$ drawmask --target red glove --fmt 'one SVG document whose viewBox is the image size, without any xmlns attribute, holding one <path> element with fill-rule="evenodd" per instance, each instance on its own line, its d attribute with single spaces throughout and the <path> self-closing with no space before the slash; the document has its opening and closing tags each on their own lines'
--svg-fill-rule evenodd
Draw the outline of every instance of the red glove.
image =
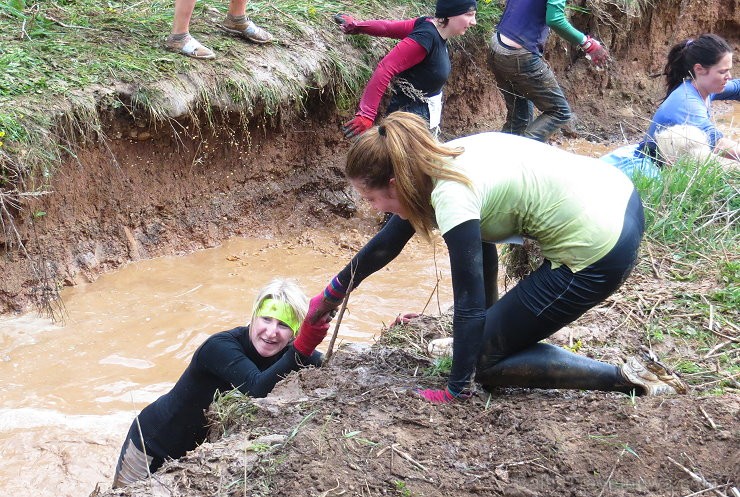
<svg viewBox="0 0 740 497">
<path fill-rule="evenodd" d="M 433 404 L 445 404 L 456 401 L 466 400 L 472 396 L 472 394 L 468 392 L 462 392 L 458 394 L 452 393 L 448 387 L 443 390 L 437 389 L 430 389 L 416 390 L 415 393 L 424 400 Z"/>
<path fill-rule="evenodd" d="M 356 34 L 358 31 L 357 21 L 351 16 L 346 14 L 338 13 L 334 15 L 334 23 L 338 24 L 343 33 L 348 34 Z"/>
<path fill-rule="evenodd" d="M 293 344 L 295 350 L 305 356 L 309 356 L 313 353 L 315 349 L 323 340 L 326 337 L 328 329 L 330 325 L 328 320 L 319 322 L 312 325 L 307 318 L 302 322 L 298 335 Z"/>
<path fill-rule="evenodd" d="M 349 121 L 342 126 L 342 130 L 346 138 L 352 138 L 360 135 L 369 129 L 373 124 L 373 120 L 361 115 L 356 115 L 353 119 Z"/>
<path fill-rule="evenodd" d="M 314 324 L 325 321 L 330 321 L 333 316 L 333 312 L 337 309 L 347 293 L 343 284 L 339 281 L 338 277 L 334 277 L 324 291 L 310 300 L 309 306 L 305 320 L 311 324 Z"/>
<path fill-rule="evenodd" d="M 351 16 L 346 14 L 339 13 L 334 16 L 334 22 L 338 24 L 341 30 L 346 34 L 366 34 L 372 36 L 385 37 L 397 39 L 401 39 L 409 35 L 413 30 L 416 22 L 416 18 L 400 20 L 374 20 L 358 21 Z"/>
<path fill-rule="evenodd" d="M 411 320 L 420 316 L 420 314 L 414 313 L 406 313 L 402 315 L 400 313 L 391 324 L 390 327 L 409 323 Z"/>
<path fill-rule="evenodd" d="M 588 35 L 587 34 L 586 40 L 580 45 L 581 47 L 587 55 L 587 56 L 596 66 L 600 66 L 608 61 L 609 54 L 606 48 L 602 46 L 600 42 Z"/>
</svg>

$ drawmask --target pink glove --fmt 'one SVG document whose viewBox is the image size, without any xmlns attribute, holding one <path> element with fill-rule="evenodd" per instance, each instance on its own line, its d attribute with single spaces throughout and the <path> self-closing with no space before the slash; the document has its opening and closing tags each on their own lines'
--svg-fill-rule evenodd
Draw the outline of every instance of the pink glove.
<svg viewBox="0 0 740 497">
<path fill-rule="evenodd" d="M 346 14 L 338 13 L 334 15 L 334 22 L 338 24 L 343 33 L 348 34 L 356 34 L 358 31 L 357 21 L 351 16 Z"/>
<path fill-rule="evenodd" d="M 600 42 L 588 35 L 587 34 L 586 40 L 580 45 L 581 47 L 587 55 L 587 56 L 596 66 L 600 66 L 608 61 L 609 54 L 606 48 L 602 46 Z"/>
<path fill-rule="evenodd" d="M 347 292 L 343 284 L 339 281 L 338 277 L 334 277 L 324 291 L 310 300 L 309 306 L 305 320 L 311 324 L 315 324 L 321 322 L 330 321 L 333 316 L 333 312 L 339 307 Z"/>
<path fill-rule="evenodd" d="M 352 138 L 360 135 L 369 129 L 373 124 L 373 120 L 361 115 L 356 115 L 353 119 L 349 121 L 342 126 L 342 130 L 346 138 Z"/>
<path fill-rule="evenodd" d="M 406 313 L 402 315 L 400 313 L 391 324 L 390 327 L 409 323 L 411 320 L 420 316 L 420 314 L 414 313 Z"/>
<path fill-rule="evenodd" d="M 293 344 L 295 350 L 305 356 L 309 356 L 313 353 L 315 349 L 323 340 L 326 337 L 328 329 L 330 325 L 328 320 L 319 322 L 312 325 L 307 318 L 302 322 L 298 335 Z"/>
<path fill-rule="evenodd" d="M 438 389 L 430 389 L 416 390 L 415 394 L 428 402 L 435 404 L 445 404 L 456 401 L 466 400 L 472 396 L 472 394 L 468 392 L 462 392 L 458 394 L 454 394 L 447 388 L 442 390 Z"/>
<path fill-rule="evenodd" d="M 388 37 L 388 38 L 401 39 L 407 36 L 413 31 L 416 20 L 416 18 L 400 20 L 374 20 L 358 21 L 351 16 L 346 14 L 338 13 L 333 18 L 335 22 L 345 34 L 366 34 L 371 36 Z"/>
</svg>

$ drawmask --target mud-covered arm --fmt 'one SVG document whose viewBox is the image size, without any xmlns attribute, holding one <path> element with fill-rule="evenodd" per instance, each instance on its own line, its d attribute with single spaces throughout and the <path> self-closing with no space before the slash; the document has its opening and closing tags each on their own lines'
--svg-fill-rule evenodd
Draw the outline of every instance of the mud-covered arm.
<svg viewBox="0 0 740 497">
<path fill-rule="evenodd" d="M 481 349 L 486 310 L 485 305 L 485 291 L 482 246 L 480 232 L 480 221 L 476 219 L 467 221 L 449 230 L 443 236 L 449 251 L 454 303 L 453 332 L 453 358 L 452 369 L 448 382 L 448 388 L 454 393 L 459 393 L 468 388 L 476 366 L 478 354 Z"/>
<path fill-rule="evenodd" d="M 580 46 L 586 39 L 586 35 L 572 26 L 565 15 L 565 10 L 566 0 L 548 0 L 546 10 L 546 24 L 562 38 L 569 42 Z"/>
<path fill-rule="evenodd" d="M 291 372 L 310 365 L 320 365 L 321 353 L 315 352 L 309 358 L 297 353 L 291 345 L 279 360 L 263 371 L 245 354 L 238 340 L 228 334 L 219 334 L 213 336 L 206 341 L 198 352 L 197 362 L 199 368 L 209 372 L 238 389 L 243 393 L 256 398 L 265 397 L 270 393 L 278 381 Z"/>
<path fill-rule="evenodd" d="M 372 120 L 376 117 L 380 102 L 393 77 L 423 61 L 427 54 L 426 49 L 417 42 L 410 38 L 404 38 L 382 59 L 368 82 L 361 98 L 357 114 Z"/>
<path fill-rule="evenodd" d="M 414 229 L 409 221 L 401 219 L 398 215 L 393 215 L 386 224 L 355 256 L 352 261 L 336 276 L 346 290 L 352 277 L 353 268 L 355 272 L 353 282 L 353 287 L 357 287 L 365 278 L 384 267 L 396 257 L 415 233 Z"/>
</svg>

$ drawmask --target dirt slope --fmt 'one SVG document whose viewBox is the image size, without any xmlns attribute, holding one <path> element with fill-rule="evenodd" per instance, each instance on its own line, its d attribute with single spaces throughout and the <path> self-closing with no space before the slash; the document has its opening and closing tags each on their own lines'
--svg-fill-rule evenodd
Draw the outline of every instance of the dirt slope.
<svg viewBox="0 0 740 497">
<path fill-rule="evenodd" d="M 442 380 L 423 376 L 431 364 L 429 358 L 401 349 L 375 346 L 371 349 L 354 348 L 338 355 L 330 367 L 294 373 L 277 387 L 269 398 L 258 401 L 259 411 L 235 433 L 214 443 L 207 443 L 181 460 L 169 463 L 150 481 L 101 495 L 134 496 L 165 495 L 363 496 L 378 495 L 421 496 L 477 495 L 519 497 L 550 496 L 684 496 L 707 487 L 693 480 L 680 465 L 715 485 L 738 485 L 740 400 L 735 396 L 697 398 L 693 395 L 635 399 L 619 394 L 568 391 L 502 390 L 489 395 L 484 391 L 468 402 L 432 407 L 409 393 L 416 387 L 443 386 Z M 426 335 L 433 333 L 434 321 L 427 321 Z"/>
</svg>

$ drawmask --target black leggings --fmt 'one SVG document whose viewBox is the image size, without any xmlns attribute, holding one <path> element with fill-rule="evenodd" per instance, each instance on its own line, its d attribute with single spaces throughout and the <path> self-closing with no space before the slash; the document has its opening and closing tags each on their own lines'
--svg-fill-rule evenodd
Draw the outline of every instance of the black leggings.
<svg viewBox="0 0 740 497">
<path fill-rule="evenodd" d="M 635 190 L 627 206 L 622 232 L 616 244 L 611 251 L 597 262 L 574 274 L 566 265 L 552 270 L 550 261 L 545 261 L 542 266 L 524 279 L 487 310 L 482 349 L 477 365 L 476 380 L 486 386 L 496 386 L 579 389 L 630 392 L 636 387 L 625 380 L 620 373 L 618 367 L 574 354 L 564 349 L 539 342 L 548 337 L 608 297 L 624 282 L 636 263 L 640 242 L 644 229 L 644 215 L 639 195 Z"/>
</svg>

